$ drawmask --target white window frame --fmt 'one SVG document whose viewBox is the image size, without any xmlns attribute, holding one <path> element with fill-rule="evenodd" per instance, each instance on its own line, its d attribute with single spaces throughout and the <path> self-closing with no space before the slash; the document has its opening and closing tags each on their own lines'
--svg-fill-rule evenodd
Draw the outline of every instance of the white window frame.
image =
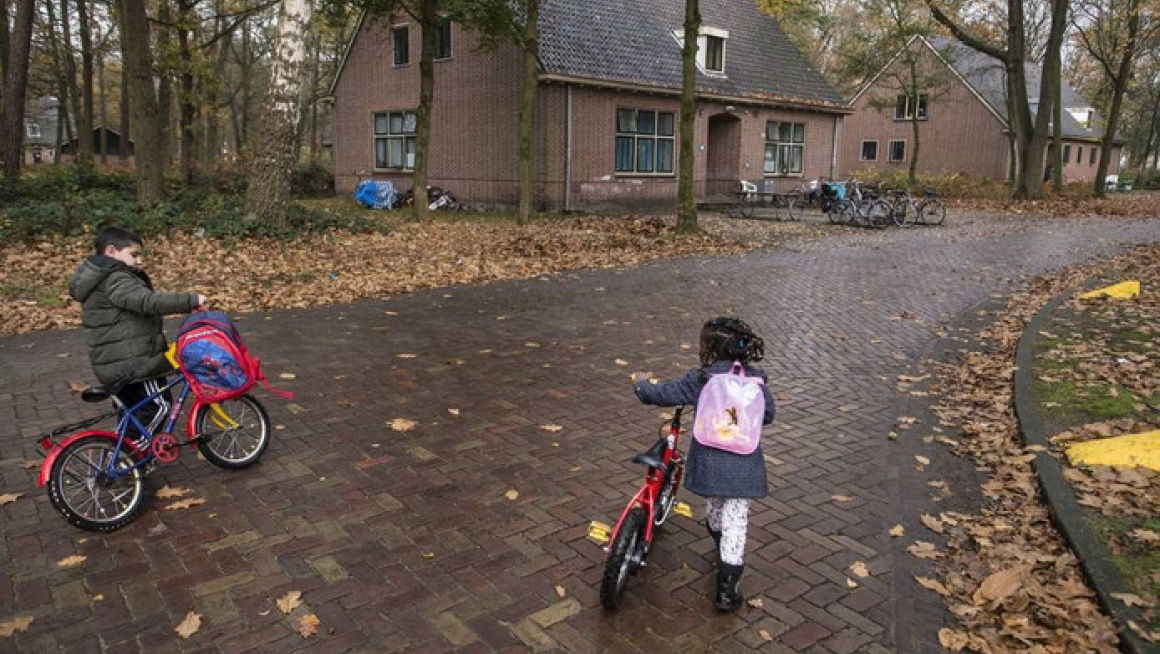
<svg viewBox="0 0 1160 654">
<path fill-rule="evenodd" d="M 871 139 L 867 140 L 862 140 L 860 147 L 860 161 L 878 161 L 878 147 L 879 141 L 875 139 Z M 866 152 L 866 146 L 871 143 L 874 143 L 874 155 L 871 159 L 865 156 Z"/>
<path fill-rule="evenodd" d="M 399 67 L 410 65 L 410 25 L 406 24 L 400 24 L 391 26 L 391 36 L 392 58 L 393 66 Z M 398 59 L 399 52 L 398 45 L 399 32 L 404 32 L 406 35 L 406 50 L 405 48 L 406 61 L 400 62 Z"/>
<path fill-rule="evenodd" d="M 39 123 L 35 121 L 28 121 L 26 124 L 26 138 L 31 139 L 40 139 L 42 136 L 42 132 Z"/>
<path fill-rule="evenodd" d="M 804 122 L 798 122 L 787 120 L 767 120 L 764 135 L 765 144 L 763 162 L 763 172 L 765 176 L 771 176 L 790 177 L 803 175 L 806 144 L 806 126 Z M 781 133 L 781 125 L 790 125 L 788 140 Z M 772 125 L 778 125 L 777 134 L 771 134 Z"/>
<path fill-rule="evenodd" d="M 453 45 L 454 41 L 452 37 L 451 19 L 446 17 L 441 17 L 436 26 L 436 50 L 434 58 L 435 61 L 445 61 L 453 58 Z M 446 55 L 440 56 L 438 45 L 439 45 L 440 32 L 446 30 L 445 34 L 446 44 Z"/>
<path fill-rule="evenodd" d="M 372 152 L 375 170 L 413 170 L 414 166 L 417 116 L 415 110 L 376 111 L 372 115 Z M 400 156 L 398 165 L 392 165 L 392 148 L 398 148 L 397 152 Z M 380 159 L 380 148 L 383 155 Z"/>
<path fill-rule="evenodd" d="M 728 30 L 702 26 L 698 32 L 696 62 L 698 69 L 705 75 L 716 77 L 725 77 L 726 73 L 728 42 L 729 34 Z M 721 60 L 719 69 L 711 69 L 707 67 L 707 58 L 709 38 L 718 39 L 721 45 Z M 672 34 L 677 43 L 683 48 L 684 42 L 684 30 L 674 30 Z"/>
<path fill-rule="evenodd" d="M 897 96 L 895 108 L 895 120 L 911 120 L 913 117 L 912 97 L 908 94 Z M 918 97 L 918 120 L 924 121 L 929 119 L 929 100 L 928 95 L 924 93 L 920 93 Z"/>
<path fill-rule="evenodd" d="M 907 141 L 904 139 L 891 139 L 888 143 L 887 161 L 893 163 L 906 162 L 906 151 Z M 895 144 L 901 144 L 902 150 L 901 157 L 895 158 Z"/>
</svg>

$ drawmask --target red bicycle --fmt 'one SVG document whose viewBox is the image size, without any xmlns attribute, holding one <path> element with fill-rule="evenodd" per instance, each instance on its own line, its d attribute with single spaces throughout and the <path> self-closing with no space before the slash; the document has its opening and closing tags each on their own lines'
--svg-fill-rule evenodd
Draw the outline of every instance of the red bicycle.
<svg viewBox="0 0 1160 654">
<path fill-rule="evenodd" d="M 657 529 L 664 523 L 673 510 L 684 471 L 685 457 L 678 447 L 683 406 L 677 408 L 666 432 L 665 425 L 660 426 L 661 435 L 656 444 L 647 451 L 636 455 L 632 461 L 647 466 L 644 483 L 628 503 L 611 533 L 599 598 L 605 608 L 614 610 L 630 576 L 634 575 L 643 567 Z"/>
</svg>

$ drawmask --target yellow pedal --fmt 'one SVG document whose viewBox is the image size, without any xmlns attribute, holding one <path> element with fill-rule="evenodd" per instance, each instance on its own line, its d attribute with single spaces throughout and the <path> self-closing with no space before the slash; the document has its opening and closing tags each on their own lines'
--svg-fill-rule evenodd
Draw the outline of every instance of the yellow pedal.
<svg viewBox="0 0 1160 654">
<path fill-rule="evenodd" d="M 684 502 L 679 502 L 674 505 L 673 512 L 676 514 L 689 519 L 693 519 L 693 510 L 691 506 Z"/>
<path fill-rule="evenodd" d="M 610 527 L 607 525 L 596 521 L 592 521 L 589 526 L 588 533 L 589 538 L 599 544 L 606 544 L 610 538 Z"/>
</svg>

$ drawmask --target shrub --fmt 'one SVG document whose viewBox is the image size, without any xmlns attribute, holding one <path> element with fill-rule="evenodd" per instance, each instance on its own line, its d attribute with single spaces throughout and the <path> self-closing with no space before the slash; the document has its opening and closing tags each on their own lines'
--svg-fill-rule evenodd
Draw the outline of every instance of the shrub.
<svg viewBox="0 0 1160 654">
<path fill-rule="evenodd" d="M 307 198 L 332 197 L 334 193 L 334 185 L 335 181 L 333 173 L 328 170 L 320 164 L 314 163 L 306 166 L 298 167 L 293 171 L 291 178 L 291 192 L 294 197 Z"/>
</svg>

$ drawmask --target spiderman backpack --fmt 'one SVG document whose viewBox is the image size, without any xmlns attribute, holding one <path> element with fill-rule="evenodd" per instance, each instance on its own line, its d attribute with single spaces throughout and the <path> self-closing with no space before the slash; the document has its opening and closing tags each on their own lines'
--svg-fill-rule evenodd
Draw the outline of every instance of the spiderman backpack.
<svg viewBox="0 0 1160 654">
<path fill-rule="evenodd" d="M 200 401 L 218 402 L 245 395 L 259 380 L 271 391 L 284 397 L 292 397 L 292 394 L 272 389 L 261 369 L 259 359 L 250 354 L 234 324 L 225 313 L 214 311 L 199 311 L 193 313 L 180 324 L 176 341 L 177 362 L 193 393 Z"/>
</svg>

